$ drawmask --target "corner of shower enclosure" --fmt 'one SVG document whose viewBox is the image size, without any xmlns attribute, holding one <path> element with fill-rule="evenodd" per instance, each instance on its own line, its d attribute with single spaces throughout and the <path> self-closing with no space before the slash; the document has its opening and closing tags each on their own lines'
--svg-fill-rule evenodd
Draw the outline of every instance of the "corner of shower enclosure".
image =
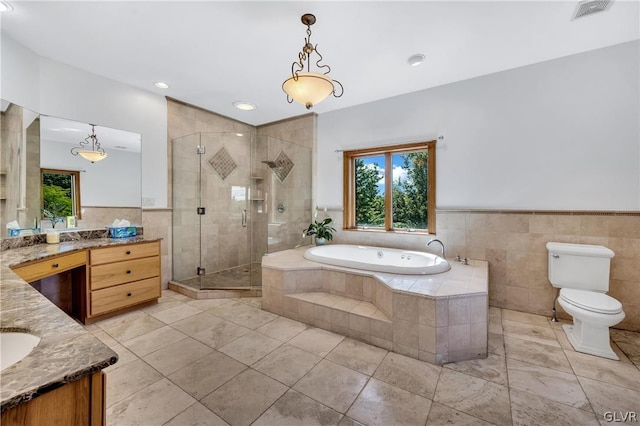
<svg viewBox="0 0 640 426">
<path fill-rule="evenodd" d="M 267 253 L 291 248 L 300 243 L 300 231 L 309 221 L 303 212 L 310 211 L 311 177 L 311 149 L 264 135 L 232 133 L 209 133 L 201 132 L 172 140 L 172 226 L 173 281 L 200 290 L 220 289 L 255 290 L 261 288 L 261 258 Z"/>
</svg>

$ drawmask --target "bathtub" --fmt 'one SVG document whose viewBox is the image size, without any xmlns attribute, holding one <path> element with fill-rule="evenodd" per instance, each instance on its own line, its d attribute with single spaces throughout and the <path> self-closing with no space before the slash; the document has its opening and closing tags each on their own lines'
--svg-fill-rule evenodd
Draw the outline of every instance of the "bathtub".
<svg viewBox="0 0 640 426">
<path fill-rule="evenodd" d="M 304 254 L 305 258 L 315 262 L 370 271 L 404 274 L 422 275 L 442 273 L 449 270 L 450 266 L 446 259 L 431 253 L 388 248 L 350 245 L 334 244 L 330 245 L 318 246 L 307 249 Z"/>
</svg>

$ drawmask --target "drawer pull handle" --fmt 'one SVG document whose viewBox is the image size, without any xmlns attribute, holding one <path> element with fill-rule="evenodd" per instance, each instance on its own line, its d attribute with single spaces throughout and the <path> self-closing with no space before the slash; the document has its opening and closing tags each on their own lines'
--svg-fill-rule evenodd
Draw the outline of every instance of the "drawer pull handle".
<svg viewBox="0 0 640 426">
<path fill-rule="evenodd" d="M 127 255 L 130 255 L 131 253 L 130 249 L 129 251 L 128 249 L 126 252 Z"/>
<path fill-rule="evenodd" d="M 60 264 L 56 263 L 52 265 L 53 268 L 57 268 L 60 266 L 58 265 Z"/>
<path fill-rule="evenodd" d="M 126 272 L 127 274 L 131 274 L 133 272 L 131 270 L 127 270 Z"/>
<path fill-rule="evenodd" d="M 127 294 L 128 297 L 132 296 L 132 293 L 130 292 L 128 293 Z"/>
</svg>

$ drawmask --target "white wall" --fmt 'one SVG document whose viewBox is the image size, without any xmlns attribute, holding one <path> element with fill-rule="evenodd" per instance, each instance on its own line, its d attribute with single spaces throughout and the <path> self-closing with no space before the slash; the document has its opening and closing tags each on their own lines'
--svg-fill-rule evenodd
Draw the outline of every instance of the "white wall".
<svg viewBox="0 0 640 426">
<path fill-rule="evenodd" d="M 140 154 L 110 148 L 108 152 L 108 158 L 92 164 L 80 156 L 72 156 L 69 151 L 77 145 L 41 139 L 41 167 L 44 168 L 80 171 L 80 189 L 82 206 L 103 207 L 140 207 L 141 194 L 139 182 L 141 181 Z M 117 168 L 112 166 L 117 163 Z"/>
<path fill-rule="evenodd" d="M 115 128 L 142 134 L 142 197 L 155 199 L 154 205 L 148 207 L 167 208 L 167 118 L 166 101 L 164 97 L 139 89 L 41 57 L 8 37 L 2 36 L 2 47 L 1 98 L 43 114 Z"/>
<path fill-rule="evenodd" d="M 444 134 L 444 143 L 437 143 L 437 208 L 573 210 L 640 210 L 640 75 L 639 40 L 607 48 L 550 61 L 319 115 L 318 120 L 316 195 L 318 206 L 342 206 L 342 159 L 335 149 L 349 149 L 433 139 Z M 428 73 L 428 61 L 421 65 Z"/>
</svg>

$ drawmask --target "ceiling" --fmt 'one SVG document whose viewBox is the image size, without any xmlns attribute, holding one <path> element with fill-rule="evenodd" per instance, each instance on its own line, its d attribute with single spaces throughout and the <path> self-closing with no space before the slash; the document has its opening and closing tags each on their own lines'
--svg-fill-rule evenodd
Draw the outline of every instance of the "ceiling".
<svg viewBox="0 0 640 426">
<path fill-rule="evenodd" d="M 42 115 L 40 118 L 40 136 L 42 141 L 54 141 L 79 146 L 79 142 L 85 140 L 92 132 L 92 128 L 90 124 L 73 121 L 60 118 Z M 141 148 L 141 135 L 136 133 L 95 125 L 95 134 L 102 147 L 107 150 L 117 149 L 140 153 Z"/>
<path fill-rule="evenodd" d="M 326 112 L 624 42 L 640 38 L 639 0 L 616 0 L 609 10 L 571 21 L 578 1 L 374 1 L 255 1 L 145 1 L 137 2 L 107 1 L 95 2 L 23 1 L 9 0 L 15 10 L 1 15 L 1 31 L 42 56 L 164 96 L 169 96 L 254 125 L 263 124 L 307 113 L 303 104 L 288 104 L 280 86 L 291 71 L 291 65 L 304 43 L 306 27 L 299 20 L 303 13 L 314 13 L 318 19 L 312 30 L 312 40 L 332 70 L 330 76 L 344 84 L 344 94 L 340 99 L 329 98 L 312 109 L 319 114 Z M 426 54 L 426 61 L 416 68 L 407 64 L 408 57 L 417 53 Z M 255 103 L 257 110 L 241 111 L 231 105 L 240 100 Z M 153 82 L 161 80 L 171 85 L 165 90 L 155 88 Z"/>
</svg>

